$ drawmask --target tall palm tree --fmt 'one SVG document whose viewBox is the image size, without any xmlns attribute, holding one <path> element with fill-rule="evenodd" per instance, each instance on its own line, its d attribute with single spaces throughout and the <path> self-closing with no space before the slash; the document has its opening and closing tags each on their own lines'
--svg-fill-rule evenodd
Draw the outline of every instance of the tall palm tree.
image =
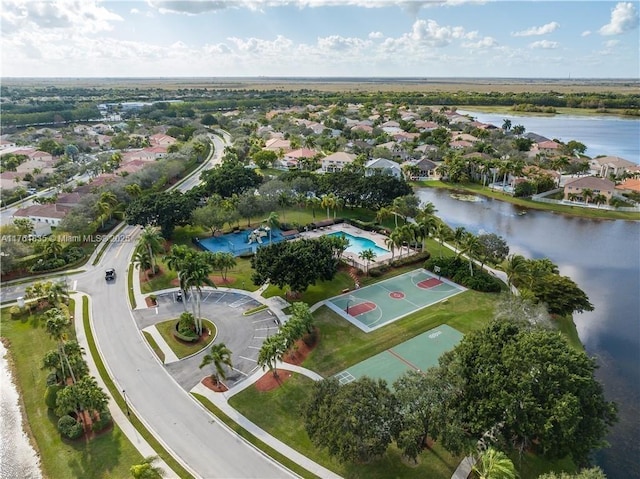
<svg viewBox="0 0 640 479">
<path fill-rule="evenodd" d="M 183 265 L 180 273 L 184 278 L 184 283 L 185 287 L 191 290 L 191 296 L 196 299 L 192 304 L 193 313 L 195 320 L 196 333 L 200 336 L 202 332 L 201 301 L 202 291 L 202 287 L 206 285 L 213 288 L 217 287 L 209 277 L 212 270 L 212 266 L 205 255 L 207 253 L 197 253 L 190 258 L 190 260 Z"/>
<path fill-rule="evenodd" d="M 192 147 L 193 151 L 196 155 L 196 161 L 200 164 L 203 160 L 203 156 L 206 150 L 206 145 L 201 142 L 195 142 Z"/>
<path fill-rule="evenodd" d="M 594 197 L 594 192 L 592 189 L 588 188 L 583 188 L 581 192 L 582 197 L 587 204 L 590 202 L 588 201 Z"/>
<path fill-rule="evenodd" d="M 147 224 L 142 230 L 139 239 L 138 248 L 146 250 L 148 257 L 151 261 L 152 274 L 156 275 L 156 265 L 155 254 L 162 251 L 162 243 L 163 239 L 158 228 Z"/>
<path fill-rule="evenodd" d="M 132 257 L 132 263 L 139 266 L 140 270 L 145 272 L 145 276 L 148 281 L 148 271 L 152 266 L 152 261 L 146 249 L 136 249 Z"/>
<path fill-rule="evenodd" d="M 57 342 L 58 350 L 60 357 L 61 365 L 63 376 L 63 381 L 66 377 L 64 371 L 66 366 L 74 384 L 76 380 L 74 373 L 69 364 L 64 348 L 66 337 L 66 331 L 70 321 L 62 311 L 56 307 L 47 311 L 46 314 L 45 328 L 48 334 Z"/>
<path fill-rule="evenodd" d="M 63 248 L 62 243 L 58 239 L 51 235 L 44 243 L 43 251 L 46 255 L 50 255 L 57 259 L 58 255 L 62 252 Z"/>
<path fill-rule="evenodd" d="M 231 350 L 223 343 L 219 343 L 211 346 L 209 353 L 204 356 L 199 367 L 201 369 L 206 366 L 213 363 L 215 371 L 211 376 L 217 384 L 222 378 L 222 380 L 226 379 L 226 374 L 223 366 L 225 365 L 232 369 L 231 353 L 232 354 Z"/>
<path fill-rule="evenodd" d="M 315 209 L 321 205 L 321 199 L 314 195 L 313 196 L 307 197 L 306 204 L 306 205 L 311 207 L 312 211 L 312 217 L 315 221 L 316 214 L 315 213 Z"/>
<path fill-rule="evenodd" d="M 142 188 L 138 184 L 132 183 L 133 184 L 126 185 L 124 188 L 125 192 L 132 198 L 137 198 L 141 196 L 142 192 Z"/>
<path fill-rule="evenodd" d="M 396 246 L 396 242 L 394 240 L 391 235 L 387 237 L 386 237 L 384 241 L 388 249 L 392 252 L 392 256 L 391 261 L 395 260 L 394 259 Z"/>
<path fill-rule="evenodd" d="M 332 193 L 331 193 L 324 195 L 321 200 L 321 206 L 322 208 L 326 208 L 327 215 L 327 219 L 330 219 L 330 209 L 334 209 L 336 208 L 337 200 L 336 196 Z"/>
<path fill-rule="evenodd" d="M 365 261 L 366 267 L 366 273 L 368 274 L 369 269 L 369 265 L 371 261 L 374 261 L 377 256 L 377 254 L 371 249 L 365 249 L 359 253 L 359 258 Z"/>
<path fill-rule="evenodd" d="M 277 213 L 275 212 L 271 212 L 268 217 L 263 220 L 268 225 L 269 229 L 269 243 L 272 243 L 272 231 L 274 228 L 278 228 L 280 224 L 279 221 L 279 217 Z"/>
<path fill-rule="evenodd" d="M 421 215 L 418 220 L 416 227 L 419 234 L 417 235 L 422 241 L 421 247 L 421 251 L 424 252 L 426 245 L 426 241 L 436 229 L 438 224 L 437 219 L 433 215 L 423 216 Z"/>
<path fill-rule="evenodd" d="M 473 276 L 473 261 L 479 253 L 480 247 L 480 243 L 477 237 L 471 233 L 467 233 L 462 241 L 460 254 L 466 254 L 469 262 L 470 275 Z"/>
<path fill-rule="evenodd" d="M 515 479 L 517 475 L 514 464 L 508 456 L 503 452 L 490 447 L 480 454 L 477 462 L 472 469 L 478 479 Z"/>
<path fill-rule="evenodd" d="M 270 336 L 265 339 L 259 351 L 257 359 L 257 365 L 262 367 L 263 371 L 267 366 L 269 370 L 273 372 L 274 377 L 278 377 L 277 368 L 277 361 L 282 359 L 286 351 L 284 342 L 284 338 L 280 335 L 276 334 L 277 335 Z"/>
<path fill-rule="evenodd" d="M 524 256 L 512 254 L 507 259 L 502 269 L 506 273 L 508 285 L 511 291 L 511 286 L 526 279 L 529 270 L 527 261 Z"/>
<path fill-rule="evenodd" d="M 390 217 L 393 213 L 391 209 L 386 207 L 382 207 L 377 211 L 376 216 L 376 221 L 381 224 L 386 218 Z"/>
<path fill-rule="evenodd" d="M 50 304 L 52 304 L 56 307 L 62 303 L 67 303 L 69 298 L 69 294 L 66 283 L 65 281 L 56 281 L 50 283 L 48 289 L 47 294 L 47 298 Z"/>
<path fill-rule="evenodd" d="M 196 252 L 184 245 L 177 245 L 173 244 L 170 251 L 164 258 L 168 268 L 176 272 L 179 280 L 179 286 L 186 296 L 186 290 L 187 286 L 185 281 L 186 277 L 182 272 L 186 264 L 195 256 Z M 183 300 L 183 306 L 186 312 L 187 308 L 187 299 Z"/>
<path fill-rule="evenodd" d="M 466 229 L 463 227 L 458 227 L 454 230 L 453 235 L 453 240 L 456 244 L 457 250 L 457 256 L 461 255 L 460 254 L 460 250 L 462 247 L 462 243 L 467 233 Z"/>
<path fill-rule="evenodd" d="M 402 256 L 402 249 L 404 241 L 404 237 L 401 230 L 399 229 L 395 229 L 397 230 L 392 231 L 389 237 L 399 252 L 399 258 L 403 257 Z"/>
</svg>

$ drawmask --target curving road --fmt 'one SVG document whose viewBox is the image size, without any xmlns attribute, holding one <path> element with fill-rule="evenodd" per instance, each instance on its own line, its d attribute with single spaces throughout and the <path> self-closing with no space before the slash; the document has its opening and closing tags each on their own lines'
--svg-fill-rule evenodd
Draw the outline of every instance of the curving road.
<svg viewBox="0 0 640 479">
<path fill-rule="evenodd" d="M 130 239 L 109 244 L 97 266 L 86 265 L 87 271 L 69 277 L 71 287 L 91 295 L 93 329 L 96 342 L 109 373 L 120 390 L 125 390 L 128 405 L 172 454 L 196 477 L 233 479 L 254 478 L 264 479 L 297 477 L 266 455 L 246 442 L 215 419 L 172 378 L 143 339 L 127 301 L 127 278 L 129 264 L 139 227 L 127 226 L 119 233 Z M 208 169 L 221 162 L 224 146 L 230 141 L 227 133 L 222 137 L 210 135 L 216 150 L 202 169 Z M 199 172 L 176 186 L 184 192 L 199 183 Z M 19 296 L 26 286 L 24 284 L 3 292 L 4 300 L 9 296 Z M 104 269 L 116 268 L 117 276 L 115 281 L 107 283 L 104 278 Z"/>
</svg>

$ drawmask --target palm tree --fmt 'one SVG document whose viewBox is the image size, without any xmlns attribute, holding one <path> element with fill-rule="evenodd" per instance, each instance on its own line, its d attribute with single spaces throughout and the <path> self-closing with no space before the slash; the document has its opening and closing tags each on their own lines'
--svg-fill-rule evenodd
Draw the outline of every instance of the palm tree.
<svg viewBox="0 0 640 479">
<path fill-rule="evenodd" d="M 138 184 L 132 183 L 133 184 L 126 185 L 124 188 L 125 192 L 132 198 L 137 198 L 141 196 L 142 192 L 142 188 Z"/>
<path fill-rule="evenodd" d="M 528 263 L 525 257 L 521 255 L 517 255 L 513 254 L 508 257 L 502 269 L 506 274 L 509 288 L 516 283 L 524 280 L 528 274 Z"/>
<path fill-rule="evenodd" d="M 202 286 L 209 286 L 216 289 L 216 286 L 209 277 L 212 267 L 205 256 L 201 253 L 197 253 L 192 256 L 188 262 L 182 266 L 180 273 L 183 276 L 185 288 L 191 289 L 191 296 L 195 298 L 195 303 L 192 302 L 193 313 L 195 320 L 196 333 L 200 336 L 202 332 L 201 303 Z"/>
<path fill-rule="evenodd" d="M 592 200 L 594 204 L 598 205 L 607 203 L 607 198 L 604 194 L 600 193 L 598 193 L 593 196 Z"/>
<path fill-rule="evenodd" d="M 157 227 L 146 225 L 141 232 L 137 248 L 146 250 L 148 257 L 151 261 L 152 274 L 156 275 L 156 267 L 155 254 L 162 250 L 162 243 L 163 239 Z"/>
<path fill-rule="evenodd" d="M 272 232 L 273 228 L 278 228 L 280 224 L 278 214 L 275 212 L 271 212 L 267 218 L 262 221 L 266 222 L 269 228 L 269 241 L 271 244 L 272 240 Z"/>
<path fill-rule="evenodd" d="M 594 197 L 594 191 L 591 189 L 587 188 L 583 188 L 581 193 L 582 197 L 587 204 L 590 202 L 588 201 Z"/>
<path fill-rule="evenodd" d="M 467 233 L 462 241 L 462 247 L 460 253 L 467 255 L 469 261 L 469 265 L 470 275 L 473 276 L 473 260 L 479 254 L 480 244 L 478 238 L 474 235 L 470 233 Z"/>
<path fill-rule="evenodd" d="M 196 162 L 201 163 L 203 159 L 203 156 L 206 150 L 206 145 L 201 142 L 197 142 L 195 143 L 194 143 L 192 148 L 194 153 L 196 154 Z"/>
<path fill-rule="evenodd" d="M 228 270 L 234 268 L 237 263 L 235 257 L 230 253 L 217 253 L 217 261 L 216 266 L 220 269 L 222 278 L 226 283 L 227 278 L 227 274 Z"/>
<path fill-rule="evenodd" d="M 51 282 L 48 287 L 47 298 L 50 304 L 57 306 L 61 303 L 61 298 L 65 304 L 68 302 L 69 294 L 66 283 L 65 281 L 57 281 L 55 282 Z"/>
<path fill-rule="evenodd" d="M 226 379 L 226 375 L 223 366 L 225 365 L 232 368 L 231 355 L 231 350 L 223 343 L 212 345 L 209 353 L 204 356 L 199 367 L 201 369 L 209 364 L 213 363 L 215 371 L 211 376 L 216 384 L 222 380 Z"/>
<path fill-rule="evenodd" d="M 315 216 L 315 208 L 321 205 L 321 199 L 314 195 L 313 196 L 307 197 L 307 198 L 306 202 L 307 206 L 311 206 L 312 212 L 312 217 L 315 221 L 316 214 Z"/>
<path fill-rule="evenodd" d="M 45 328 L 47 332 L 58 344 L 58 352 L 60 356 L 61 365 L 63 376 L 63 380 L 66 378 L 64 370 L 66 364 L 74 384 L 76 380 L 74 373 L 69 364 L 64 348 L 66 336 L 66 330 L 70 322 L 64 313 L 59 308 L 54 308 L 47 311 L 46 314 Z"/>
<path fill-rule="evenodd" d="M 503 122 L 502 129 L 506 131 L 509 131 L 511 128 L 512 124 L 511 120 L 507 119 L 504 119 Z"/>
<path fill-rule="evenodd" d="M 152 266 L 152 261 L 149 255 L 147 250 L 143 249 L 136 249 L 132 258 L 133 264 L 139 266 L 140 270 L 145 272 L 145 276 L 148 281 L 148 271 Z"/>
<path fill-rule="evenodd" d="M 396 243 L 394 239 L 391 234 L 391 236 L 385 238 L 384 242 L 388 249 L 392 252 L 392 256 L 391 261 L 395 260 L 394 259 L 395 253 Z"/>
<path fill-rule="evenodd" d="M 43 251 L 46 255 L 52 255 L 56 259 L 63 249 L 62 244 L 54 236 L 50 236 L 44 244 Z"/>
<path fill-rule="evenodd" d="M 321 207 L 326 208 L 327 215 L 327 219 L 330 219 L 330 210 L 331 208 L 335 209 L 337 203 L 337 199 L 335 195 L 333 193 L 329 193 L 329 194 L 324 195 L 321 200 Z"/>
<path fill-rule="evenodd" d="M 359 253 L 359 258 L 365 261 L 367 274 L 368 274 L 369 266 L 370 262 L 376 260 L 374 259 L 378 256 L 377 255 L 372 249 L 365 249 Z"/>
<path fill-rule="evenodd" d="M 391 209 L 386 207 L 381 207 L 376 214 L 376 221 L 381 224 L 387 218 L 393 214 L 392 210 Z M 397 223 L 396 226 L 397 228 Z"/>
<path fill-rule="evenodd" d="M 416 237 L 422 239 L 421 251 L 424 252 L 426 245 L 426 241 L 436 229 L 438 224 L 437 219 L 431 215 L 426 216 L 420 216 L 416 225 L 418 233 Z"/>
<path fill-rule="evenodd" d="M 265 339 L 258 354 L 257 363 L 263 370 L 267 367 L 272 372 L 274 377 L 278 377 L 277 368 L 277 361 L 282 359 L 286 351 L 283 337 L 277 334 L 276 335 L 270 336 Z"/>
<path fill-rule="evenodd" d="M 186 290 L 187 286 L 185 281 L 186 277 L 182 272 L 185 266 L 193 257 L 197 253 L 184 245 L 172 245 L 170 252 L 164 258 L 168 268 L 176 272 L 179 280 L 179 288 L 186 294 Z M 187 309 L 186 302 L 186 297 L 182 304 L 186 312 Z"/>
<path fill-rule="evenodd" d="M 461 253 L 460 249 L 461 251 L 462 243 L 467 233 L 466 229 L 463 227 L 458 227 L 454 230 L 453 235 L 453 239 L 456 244 L 457 250 L 457 255 L 458 257 Z"/>
<path fill-rule="evenodd" d="M 478 479 L 515 479 L 517 475 L 514 464 L 504 452 L 503 452 L 490 447 L 480 454 L 477 462 L 472 469 Z"/>
</svg>

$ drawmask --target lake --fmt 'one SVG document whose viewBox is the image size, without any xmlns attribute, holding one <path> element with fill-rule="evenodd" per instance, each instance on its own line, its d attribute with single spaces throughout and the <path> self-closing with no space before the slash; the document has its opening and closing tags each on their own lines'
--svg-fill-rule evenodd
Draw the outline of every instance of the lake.
<svg viewBox="0 0 640 479">
<path fill-rule="evenodd" d="M 566 143 L 571 140 L 576 140 L 587 146 L 586 155 L 593 157 L 601 155 L 617 156 L 632 162 L 640 164 L 640 119 L 596 116 L 576 116 L 564 115 L 544 116 L 520 115 L 512 113 L 506 114 L 501 114 L 474 112 L 466 110 L 458 110 L 459 113 L 471 115 L 481 122 L 492 124 L 500 128 L 506 118 L 512 122 L 512 126 L 521 125 L 525 127 L 527 132 L 536 133 L 551 139 L 556 138 Z"/>
<path fill-rule="evenodd" d="M 600 368 L 596 375 L 604 386 L 607 399 L 618 402 L 620 420 L 608 437 L 611 447 L 598 453 L 595 461 L 605 470 L 609 479 L 623 479 L 640 476 L 640 441 L 640 315 L 640 222 L 595 220 L 570 217 L 543 211 L 529 210 L 526 215 L 518 215 L 519 209 L 508 203 L 481 197 L 481 201 L 473 202 L 456 200 L 445 190 L 422 188 L 415 192 L 423 202 L 430 201 L 437 207 L 437 215 L 454 228 L 461 226 L 474 233 L 494 233 L 503 237 L 510 245 L 510 252 L 533 258 L 547 257 L 559 266 L 561 274 L 571 277 L 588 295 L 595 308 L 593 312 L 576 314 L 574 318 L 581 340 L 590 356 L 596 356 Z"/>
</svg>

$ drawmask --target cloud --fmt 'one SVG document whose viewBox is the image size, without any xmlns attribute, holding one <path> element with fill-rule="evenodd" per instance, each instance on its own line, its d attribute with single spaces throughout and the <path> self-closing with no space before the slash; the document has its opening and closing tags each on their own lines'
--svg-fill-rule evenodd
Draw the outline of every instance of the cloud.
<svg viewBox="0 0 640 479">
<path fill-rule="evenodd" d="M 619 3 L 612 9 L 610 22 L 600 28 L 599 33 L 604 36 L 617 35 L 636 29 L 640 22 L 639 16 L 633 4 L 621 2 Z"/>
<path fill-rule="evenodd" d="M 535 49 L 539 48 L 542 49 L 555 49 L 559 47 L 559 43 L 557 42 L 546 40 L 540 40 L 542 41 L 537 41 L 530 44 L 529 47 Z"/>
<path fill-rule="evenodd" d="M 189 15 L 195 15 L 222 10 L 235 6 L 238 4 L 249 2 L 214 0 L 147 0 L 147 4 L 151 7 L 157 9 L 161 14 L 173 13 Z"/>
<path fill-rule="evenodd" d="M 494 38 L 489 36 L 485 36 L 480 40 L 476 42 L 470 42 L 462 43 L 462 47 L 473 49 L 481 49 L 492 48 L 498 46 L 498 42 Z"/>
<path fill-rule="evenodd" d="M 593 33 L 589 30 L 587 30 L 581 33 L 582 38 L 583 37 L 586 37 L 591 35 Z"/>
<path fill-rule="evenodd" d="M 617 40 L 613 39 L 615 40 L 609 40 L 605 42 L 605 45 L 607 48 L 611 48 L 619 44 L 620 42 L 621 41 Z"/>
<path fill-rule="evenodd" d="M 531 27 L 525 30 L 517 32 L 513 32 L 512 36 L 520 37 L 535 36 L 543 35 L 551 33 L 558 29 L 560 24 L 554 21 L 539 27 Z"/>
<path fill-rule="evenodd" d="M 122 17 L 99 5 L 99 1 L 91 0 L 65 0 L 36 2 L 21 0 L 3 0 L 1 13 L 3 34 L 18 30 L 27 30 L 34 31 L 46 29 L 69 29 L 76 32 L 95 32 L 112 30 L 114 22 L 123 21 Z"/>
<path fill-rule="evenodd" d="M 374 32 L 370 32 L 368 35 L 368 38 L 373 39 L 378 39 L 383 38 L 383 33 L 378 31 Z"/>
</svg>

